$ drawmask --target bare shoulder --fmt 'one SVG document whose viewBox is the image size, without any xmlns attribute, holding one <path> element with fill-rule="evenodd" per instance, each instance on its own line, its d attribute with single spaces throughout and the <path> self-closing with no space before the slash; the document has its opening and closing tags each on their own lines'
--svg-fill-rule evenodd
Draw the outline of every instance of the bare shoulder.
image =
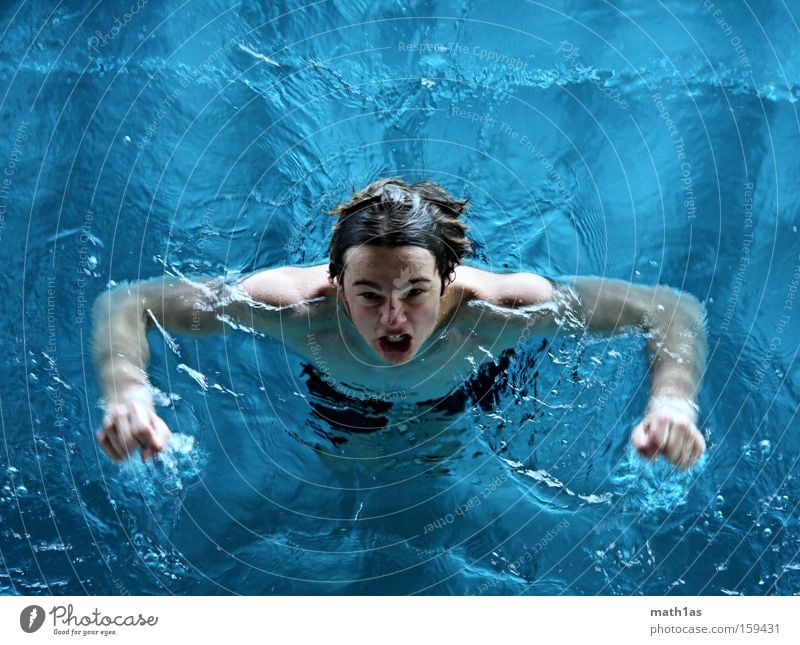
<svg viewBox="0 0 800 645">
<path fill-rule="evenodd" d="M 264 308 L 256 307 L 251 309 L 253 327 L 279 340 L 285 345 L 304 356 L 308 355 L 310 339 L 320 339 L 332 329 L 336 319 L 336 305 L 335 290 L 328 280 L 326 264 L 306 267 L 287 266 L 256 272 L 237 283 L 254 302 L 268 305 Z"/>
<path fill-rule="evenodd" d="M 294 305 L 319 298 L 335 296 L 335 291 L 328 279 L 328 265 L 322 264 L 307 267 L 287 266 L 264 270 L 251 275 L 239 283 L 255 301 L 274 306 L 287 306 Z"/>
<path fill-rule="evenodd" d="M 453 317 L 453 328 L 461 332 L 473 345 L 478 344 L 494 352 L 517 346 L 533 332 L 543 332 L 552 329 L 555 319 L 555 284 L 538 274 L 524 272 L 516 273 L 496 273 L 475 267 L 458 266 L 456 272 L 454 299 L 460 298 Z"/>
<path fill-rule="evenodd" d="M 538 274 L 526 272 L 510 273 L 497 273 L 470 266 L 461 265 L 456 268 L 456 277 L 452 285 L 461 302 L 480 301 L 500 307 L 511 308 L 528 307 L 542 304 L 552 301 L 554 294 L 554 285 L 550 280 Z"/>
</svg>

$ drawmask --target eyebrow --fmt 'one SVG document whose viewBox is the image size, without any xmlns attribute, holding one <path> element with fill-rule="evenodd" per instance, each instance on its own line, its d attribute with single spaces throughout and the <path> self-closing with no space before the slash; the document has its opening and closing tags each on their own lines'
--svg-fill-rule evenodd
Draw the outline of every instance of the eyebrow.
<svg viewBox="0 0 800 645">
<path fill-rule="evenodd" d="M 352 283 L 351 287 L 362 285 L 366 286 L 380 290 L 382 287 L 378 284 L 372 281 L 364 279 L 360 279 L 362 280 L 357 280 Z M 419 278 L 414 278 L 408 281 L 411 285 L 421 282 L 426 282 L 430 284 L 431 280 L 423 277 L 417 277 Z"/>
</svg>

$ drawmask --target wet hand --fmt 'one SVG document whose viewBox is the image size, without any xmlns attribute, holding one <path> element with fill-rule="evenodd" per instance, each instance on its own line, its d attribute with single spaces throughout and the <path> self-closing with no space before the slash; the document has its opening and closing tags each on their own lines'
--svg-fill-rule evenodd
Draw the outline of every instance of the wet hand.
<svg viewBox="0 0 800 645">
<path fill-rule="evenodd" d="M 124 461 L 141 446 L 141 460 L 145 461 L 163 450 L 168 444 L 171 433 L 165 422 L 159 417 L 150 403 L 133 400 L 110 405 L 102 425 L 96 436 L 105 453 L 115 462 Z"/>
<path fill-rule="evenodd" d="M 659 397 L 650 401 L 645 418 L 632 432 L 630 440 L 640 455 L 654 460 L 660 454 L 682 470 L 691 467 L 706 450 L 705 440 L 696 425 L 697 416 L 696 408 L 692 402 L 676 397 Z"/>
</svg>

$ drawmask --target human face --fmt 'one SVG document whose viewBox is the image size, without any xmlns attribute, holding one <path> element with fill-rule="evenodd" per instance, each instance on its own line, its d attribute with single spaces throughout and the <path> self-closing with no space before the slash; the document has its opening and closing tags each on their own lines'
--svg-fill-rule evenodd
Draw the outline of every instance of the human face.
<svg viewBox="0 0 800 645">
<path fill-rule="evenodd" d="M 433 253 L 416 245 L 389 248 L 366 245 L 348 249 L 344 256 L 344 275 L 339 278 L 337 294 L 359 333 L 369 345 L 382 359 L 391 364 L 401 364 L 410 360 L 437 327 L 441 310 L 440 281 Z"/>
</svg>

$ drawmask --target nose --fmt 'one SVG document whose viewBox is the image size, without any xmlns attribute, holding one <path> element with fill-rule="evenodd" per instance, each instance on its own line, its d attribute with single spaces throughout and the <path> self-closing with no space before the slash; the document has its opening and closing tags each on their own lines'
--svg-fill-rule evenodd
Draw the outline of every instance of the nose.
<svg viewBox="0 0 800 645">
<path fill-rule="evenodd" d="M 403 324 L 406 322 L 406 318 L 400 298 L 392 296 L 388 299 L 386 304 L 382 306 L 380 318 L 381 325 L 389 327 L 395 327 Z"/>
</svg>

